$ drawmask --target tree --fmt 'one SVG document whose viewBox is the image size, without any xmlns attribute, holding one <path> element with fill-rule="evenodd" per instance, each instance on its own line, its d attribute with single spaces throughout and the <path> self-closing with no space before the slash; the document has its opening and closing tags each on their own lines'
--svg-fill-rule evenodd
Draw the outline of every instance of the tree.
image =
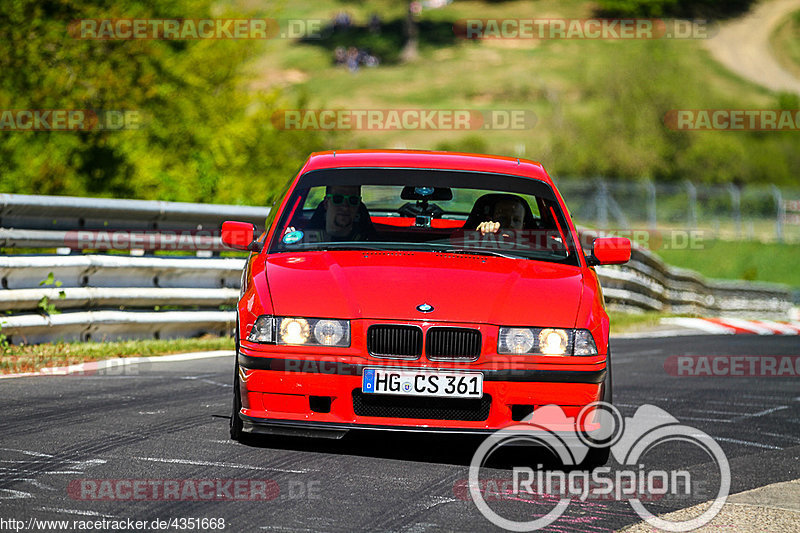
<svg viewBox="0 0 800 533">
<path fill-rule="evenodd" d="M 269 121 L 274 110 L 285 105 L 279 92 L 259 93 L 248 90 L 240 71 L 243 64 L 260 51 L 257 42 L 226 39 L 186 40 L 91 40 L 75 38 L 67 32 L 71 21 L 85 19 L 211 19 L 212 0 L 133 0 L 100 6 L 90 0 L 0 1 L 0 110 L 63 109 L 115 111 L 135 111 L 141 118 L 138 130 L 43 131 L 0 132 L 0 191 L 23 193 L 85 195 L 191 201 L 265 203 L 311 151 L 327 147 L 331 137 L 316 132 L 276 130 Z M 218 18 L 236 18 L 236 13 L 213 14 Z"/>
</svg>

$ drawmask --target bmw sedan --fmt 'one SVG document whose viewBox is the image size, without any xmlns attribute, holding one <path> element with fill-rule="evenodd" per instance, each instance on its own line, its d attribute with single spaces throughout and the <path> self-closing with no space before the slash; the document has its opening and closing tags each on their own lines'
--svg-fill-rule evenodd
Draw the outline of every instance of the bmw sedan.
<svg viewBox="0 0 800 533">
<path fill-rule="evenodd" d="M 230 221 L 223 224 L 222 241 L 232 248 L 249 251 L 238 304 L 231 437 L 238 440 L 244 432 L 337 437 L 352 429 L 474 433 L 487 433 L 526 419 L 540 406 L 558 404 L 569 418 L 594 401 L 611 401 L 611 362 L 609 320 L 594 265 L 626 263 L 630 256 L 630 241 L 617 238 L 596 239 L 590 250 L 583 250 L 563 199 L 540 163 L 508 157 L 424 151 L 332 151 L 312 154 L 270 210 L 264 232 L 256 236 L 252 224 Z"/>
</svg>

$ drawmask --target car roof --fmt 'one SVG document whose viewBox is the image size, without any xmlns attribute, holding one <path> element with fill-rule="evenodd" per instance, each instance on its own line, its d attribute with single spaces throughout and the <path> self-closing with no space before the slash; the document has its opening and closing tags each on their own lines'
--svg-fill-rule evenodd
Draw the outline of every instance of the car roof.
<svg viewBox="0 0 800 533">
<path fill-rule="evenodd" d="M 554 185 L 540 163 L 523 159 L 491 155 L 436 151 L 408 150 L 332 150 L 312 153 L 300 173 L 322 169 L 375 167 L 386 168 L 422 168 L 487 172 L 527 177 L 540 180 L 552 185 Z"/>
</svg>

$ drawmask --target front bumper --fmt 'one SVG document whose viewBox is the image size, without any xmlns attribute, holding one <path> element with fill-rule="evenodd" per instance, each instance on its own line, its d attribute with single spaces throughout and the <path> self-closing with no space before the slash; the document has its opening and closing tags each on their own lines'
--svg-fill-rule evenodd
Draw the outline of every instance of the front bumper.
<svg viewBox="0 0 800 533">
<path fill-rule="evenodd" d="M 560 406 L 567 417 L 575 417 L 583 406 L 602 399 L 606 368 L 606 360 L 580 366 L 580 370 L 564 368 L 554 364 L 554 368 L 530 367 L 479 367 L 472 364 L 457 366 L 450 365 L 432 366 L 413 361 L 387 361 L 353 362 L 340 360 L 265 356 L 240 353 L 238 357 L 242 407 L 240 414 L 245 430 L 253 432 L 338 437 L 351 429 L 473 433 L 477 434 L 493 432 L 517 421 L 537 407 L 552 404 Z M 484 373 L 484 400 L 463 400 L 383 395 L 361 395 L 362 372 L 365 367 L 406 368 L 479 371 Z"/>
</svg>

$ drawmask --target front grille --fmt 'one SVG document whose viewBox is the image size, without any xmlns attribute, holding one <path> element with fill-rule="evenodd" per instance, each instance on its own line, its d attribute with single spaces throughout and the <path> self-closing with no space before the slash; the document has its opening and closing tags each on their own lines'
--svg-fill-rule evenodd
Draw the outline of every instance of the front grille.
<svg viewBox="0 0 800 533">
<path fill-rule="evenodd" d="M 371 325 L 367 331 L 367 348 L 369 353 L 374 356 L 381 357 L 415 359 L 422 355 L 423 335 L 420 327 L 406 325 Z"/>
<path fill-rule="evenodd" d="M 488 418 L 492 397 L 486 393 L 479 399 L 423 397 L 374 394 L 363 394 L 360 389 L 355 389 L 352 394 L 354 411 L 356 415 L 386 418 L 400 418 L 446 420 L 475 421 L 483 421 Z"/>
<path fill-rule="evenodd" d="M 481 350 L 481 333 L 477 329 L 442 327 L 432 327 L 427 331 L 426 348 L 427 357 L 432 360 L 466 360 L 473 361 L 477 359 Z"/>
</svg>

